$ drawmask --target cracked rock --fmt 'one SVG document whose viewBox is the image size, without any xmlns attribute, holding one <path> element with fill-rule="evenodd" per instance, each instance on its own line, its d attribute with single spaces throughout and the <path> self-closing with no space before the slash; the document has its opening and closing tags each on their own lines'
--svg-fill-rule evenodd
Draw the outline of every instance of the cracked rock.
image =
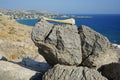
<svg viewBox="0 0 120 80">
<path fill-rule="evenodd" d="M 82 26 L 78 28 L 80 36 L 81 41 L 82 53 L 83 55 L 82 56 L 83 58 L 82 65 L 90 67 L 93 67 L 98 68 L 102 66 L 103 65 L 108 64 L 114 62 L 118 62 L 118 60 L 116 52 L 114 50 L 110 49 L 110 43 L 108 39 L 104 36 L 97 32 L 86 26 L 82 25 Z"/>
<path fill-rule="evenodd" d="M 51 69 L 49 71 L 44 74 L 46 75 L 44 75 L 42 80 L 109 80 L 107 79 L 101 75 L 98 71 L 91 69 L 90 69 L 86 67 L 81 67 L 69 66 L 59 65 L 60 64 L 56 65 Z"/>
<path fill-rule="evenodd" d="M 76 65 L 76 66 L 80 64 L 82 60 L 81 46 L 81 42 L 79 36 L 77 28 L 77 26 L 68 24 L 57 24 L 57 25 L 49 23 L 49 22 L 42 20 L 41 21 L 37 23 L 35 27 L 33 28 L 32 33 L 32 39 L 33 41 L 39 49 L 40 50 L 38 50 L 41 55 L 43 55 L 47 62 L 52 65 L 58 64 L 71 65 Z"/>
</svg>

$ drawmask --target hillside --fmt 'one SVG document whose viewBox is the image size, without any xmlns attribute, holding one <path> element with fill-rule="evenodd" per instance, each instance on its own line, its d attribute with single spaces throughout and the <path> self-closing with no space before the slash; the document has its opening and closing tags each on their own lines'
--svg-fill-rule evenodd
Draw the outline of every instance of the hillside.
<svg viewBox="0 0 120 80">
<path fill-rule="evenodd" d="M 47 11 L 43 11 L 29 10 L 15 10 L 5 9 L 1 9 L 0 7 L 0 13 L 2 13 L 2 14 L 10 16 L 11 19 L 32 19 L 41 18 L 41 16 L 51 17 L 55 17 L 60 16 L 56 13 L 55 13 Z"/>
<path fill-rule="evenodd" d="M 15 60 L 15 61 L 23 59 L 24 57 L 28 57 L 33 59 L 38 58 L 38 54 L 39 56 L 37 49 L 33 43 L 30 36 L 31 34 L 32 27 L 30 26 L 23 25 L 18 23 L 14 20 L 12 20 L 7 16 L 0 15 L 0 56 L 4 56 L 5 57 L 9 60 Z M 39 57 L 41 61 L 42 60 L 43 62 L 43 59 L 40 55 Z"/>
</svg>

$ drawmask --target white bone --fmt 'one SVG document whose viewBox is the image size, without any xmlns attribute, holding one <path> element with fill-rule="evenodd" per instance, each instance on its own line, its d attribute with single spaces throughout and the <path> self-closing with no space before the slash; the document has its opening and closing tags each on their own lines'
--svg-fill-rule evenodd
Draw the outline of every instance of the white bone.
<svg viewBox="0 0 120 80">
<path fill-rule="evenodd" d="M 63 23 L 70 24 L 74 25 L 75 23 L 75 19 L 72 18 L 64 20 L 59 20 L 48 18 L 44 17 L 41 19 L 45 20 L 57 22 Z"/>
</svg>

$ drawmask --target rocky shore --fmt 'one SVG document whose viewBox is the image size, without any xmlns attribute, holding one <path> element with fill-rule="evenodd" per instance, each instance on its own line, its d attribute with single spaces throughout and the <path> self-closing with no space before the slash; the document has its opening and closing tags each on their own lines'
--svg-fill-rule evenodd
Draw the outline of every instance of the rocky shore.
<svg viewBox="0 0 120 80">
<path fill-rule="evenodd" d="M 109 42 L 109 40 L 104 36 L 90 28 L 90 27 L 83 25 L 79 27 L 75 25 L 65 24 L 53 24 L 48 22 L 44 20 L 42 20 L 36 24 L 33 28 L 29 26 L 21 25 L 23 24 L 18 24 L 15 20 L 11 20 L 9 17 L 0 15 L 0 72 L 0 80 L 119 80 L 120 78 L 120 48 L 113 44 Z"/>
</svg>

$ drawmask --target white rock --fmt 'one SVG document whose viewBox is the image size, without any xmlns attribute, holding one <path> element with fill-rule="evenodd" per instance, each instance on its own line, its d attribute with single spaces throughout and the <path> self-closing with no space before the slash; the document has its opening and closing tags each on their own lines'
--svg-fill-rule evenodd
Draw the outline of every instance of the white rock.
<svg viewBox="0 0 120 80">
<path fill-rule="evenodd" d="M 5 61 L 0 61 L 0 80 L 31 80 L 31 78 L 38 72 L 34 71 L 33 71 L 29 69 L 22 67 L 16 64 Z"/>
</svg>

